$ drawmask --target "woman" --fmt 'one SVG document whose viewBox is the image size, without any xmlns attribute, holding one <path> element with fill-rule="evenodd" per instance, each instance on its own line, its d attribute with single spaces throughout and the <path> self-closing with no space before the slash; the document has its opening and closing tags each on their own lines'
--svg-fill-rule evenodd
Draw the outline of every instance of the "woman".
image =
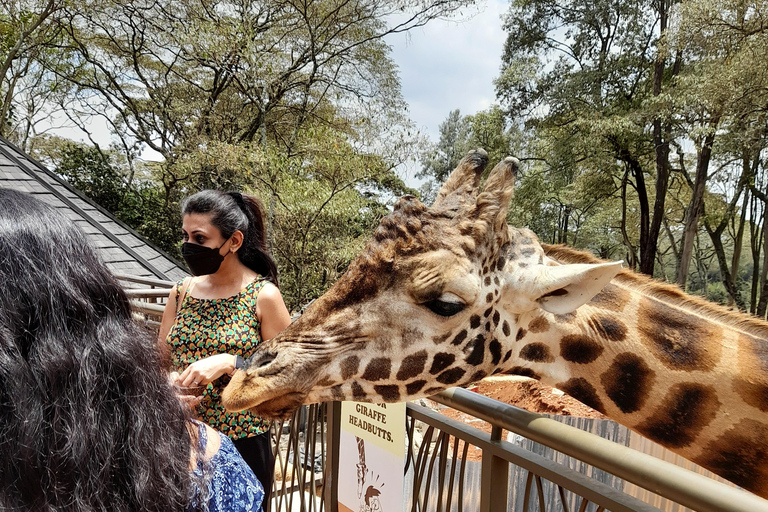
<svg viewBox="0 0 768 512">
<path fill-rule="evenodd" d="M 179 402 L 161 366 L 154 337 L 134 323 L 127 297 L 76 226 L 52 208 L 22 193 L 0 188 L 0 314 L 0 510 L 114 511 L 146 511 L 223 510 L 259 511 L 263 494 L 260 484 L 225 437 L 188 420 L 188 410 Z"/>
<path fill-rule="evenodd" d="M 204 422 L 229 436 L 238 450 L 265 487 L 267 501 L 272 485 L 274 460 L 269 434 L 269 424 L 249 412 L 227 413 L 221 403 L 221 393 L 233 372 L 261 341 L 272 338 L 290 323 L 290 317 L 277 286 L 277 268 L 267 250 L 263 208 L 257 198 L 238 193 L 204 190 L 188 198 L 183 205 L 183 235 L 182 254 L 194 276 L 179 283 L 170 293 L 160 329 L 160 342 L 170 348 L 172 368 L 180 373 L 177 382 L 184 389 L 203 388 L 199 397 L 188 399 Z"/>
</svg>

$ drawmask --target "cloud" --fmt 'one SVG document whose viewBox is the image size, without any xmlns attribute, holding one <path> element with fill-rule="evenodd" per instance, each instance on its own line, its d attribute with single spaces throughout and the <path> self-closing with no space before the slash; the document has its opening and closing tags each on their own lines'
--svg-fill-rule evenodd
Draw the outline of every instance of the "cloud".
<svg viewBox="0 0 768 512">
<path fill-rule="evenodd" d="M 499 74 L 502 52 L 506 34 L 502 29 L 501 15 L 506 12 L 508 3 L 500 0 L 488 0 L 484 10 L 468 20 L 461 22 L 437 20 L 407 33 L 392 36 L 386 41 L 392 46 L 392 56 L 399 69 L 403 95 L 409 106 L 410 116 L 417 128 L 428 135 L 435 142 L 439 136 L 439 124 L 444 121 L 450 111 L 459 108 L 463 114 L 473 114 L 490 106 L 495 100 L 493 81 Z"/>
</svg>

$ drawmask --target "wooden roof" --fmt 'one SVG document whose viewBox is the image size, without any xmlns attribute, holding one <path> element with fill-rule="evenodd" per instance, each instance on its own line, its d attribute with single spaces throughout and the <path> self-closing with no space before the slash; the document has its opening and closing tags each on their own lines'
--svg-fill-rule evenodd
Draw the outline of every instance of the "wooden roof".
<svg viewBox="0 0 768 512">
<path fill-rule="evenodd" d="M 113 273 L 148 278 L 177 281 L 188 275 L 182 264 L 149 242 L 144 238 L 41 164 L 24 153 L 14 145 L 0 136 L 0 188 L 7 188 L 29 193 L 46 203 L 55 207 L 85 232 L 105 263 Z"/>
</svg>

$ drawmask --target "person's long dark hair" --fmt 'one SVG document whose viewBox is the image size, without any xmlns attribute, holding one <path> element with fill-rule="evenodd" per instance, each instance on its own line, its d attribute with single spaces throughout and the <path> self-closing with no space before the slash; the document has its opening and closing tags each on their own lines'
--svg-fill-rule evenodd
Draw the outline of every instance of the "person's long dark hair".
<svg viewBox="0 0 768 512">
<path fill-rule="evenodd" d="M 241 231 L 244 236 L 243 244 L 237 253 L 240 260 L 247 267 L 265 277 L 277 286 L 278 282 L 277 267 L 267 248 L 267 236 L 264 218 L 264 207 L 256 197 L 235 192 L 224 192 L 213 190 L 203 190 L 187 198 L 182 207 L 182 215 L 193 214 L 211 214 L 211 224 L 219 230 L 224 238 L 228 239 L 237 230 Z"/>
<path fill-rule="evenodd" d="M 78 511 L 184 511 L 190 501 L 191 478 L 189 469 L 191 443 L 187 427 L 187 411 L 174 395 L 166 376 L 162 373 L 154 338 L 134 322 L 125 293 L 90 246 L 84 234 L 55 209 L 23 193 L 0 189 L 0 394 L 0 510 Z"/>
</svg>

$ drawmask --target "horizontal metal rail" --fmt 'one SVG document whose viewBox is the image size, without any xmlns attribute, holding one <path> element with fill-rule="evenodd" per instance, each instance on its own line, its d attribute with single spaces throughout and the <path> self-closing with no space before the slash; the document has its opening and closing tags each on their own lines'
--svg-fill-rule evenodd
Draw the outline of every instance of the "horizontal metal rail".
<svg viewBox="0 0 768 512">
<path fill-rule="evenodd" d="M 127 296 L 133 298 L 167 298 L 170 292 L 168 288 L 140 289 L 128 288 L 130 289 L 125 289 Z"/>
<path fill-rule="evenodd" d="M 113 275 L 119 280 L 129 282 L 148 285 L 148 286 L 167 289 L 173 287 L 176 283 L 172 281 L 163 280 L 152 278 L 134 276 L 123 274 L 114 273 Z"/>
<path fill-rule="evenodd" d="M 595 504 L 613 512 L 658 512 L 658 509 L 650 505 L 583 474 L 507 441 L 493 439 L 492 435 L 481 431 L 422 406 L 407 403 L 408 416 L 434 427 L 440 431 L 483 449 L 483 458 L 493 456 L 525 469 L 536 475 L 577 494 Z"/>
<path fill-rule="evenodd" d="M 162 316 L 165 309 L 165 305 L 151 303 L 132 299 L 130 302 L 131 308 L 136 312 L 142 313 L 154 316 Z"/>
<path fill-rule="evenodd" d="M 461 388 L 453 388 L 430 397 L 434 401 L 469 414 L 585 462 L 591 465 L 699 512 L 750 512 L 768 510 L 768 501 L 748 492 L 735 488 L 640 452 L 556 421 L 538 414 L 532 413 Z"/>
</svg>

